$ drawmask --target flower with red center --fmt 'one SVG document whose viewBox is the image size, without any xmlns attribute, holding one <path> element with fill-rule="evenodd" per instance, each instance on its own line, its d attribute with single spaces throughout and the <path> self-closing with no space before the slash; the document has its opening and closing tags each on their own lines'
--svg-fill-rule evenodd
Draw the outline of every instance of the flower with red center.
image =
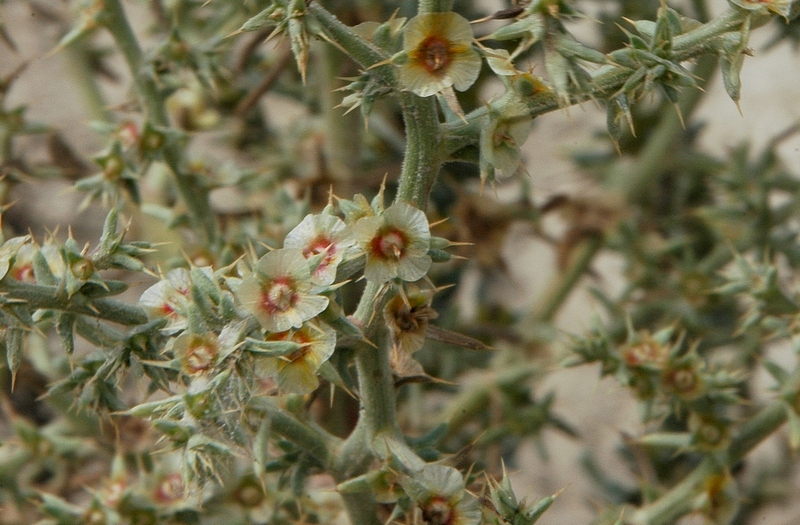
<svg viewBox="0 0 800 525">
<path fill-rule="evenodd" d="M 30 243 L 22 246 L 17 254 L 17 257 L 14 264 L 11 269 L 10 274 L 15 280 L 32 283 L 36 282 L 34 271 L 32 258 L 34 247 Z"/>
<path fill-rule="evenodd" d="M 401 479 L 402 488 L 420 510 L 423 522 L 430 525 L 478 525 L 481 521 L 481 512 L 477 501 L 466 492 L 463 479 L 458 470 L 442 465 L 431 464 L 424 467 L 413 475 Z"/>
<path fill-rule="evenodd" d="M 171 473 L 164 476 L 157 484 L 153 492 L 153 500 L 160 505 L 170 505 L 179 501 L 184 497 L 184 485 L 181 475 L 177 473 Z"/>
<path fill-rule="evenodd" d="M 211 333 L 201 335 L 189 333 L 184 333 L 177 338 L 174 343 L 173 350 L 176 357 L 180 362 L 182 370 L 188 375 L 193 376 L 205 374 L 213 369 L 219 360 L 220 352 L 220 344 L 215 334 Z"/>
<path fill-rule="evenodd" d="M 354 243 L 347 233 L 345 224 L 342 220 L 332 215 L 322 214 L 320 215 L 307 215 L 287 236 L 284 243 L 284 248 L 293 248 L 302 250 L 303 256 L 307 259 L 319 257 L 316 268 L 312 272 L 311 280 L 315 285 L 329 285 L 335 281 L 337 267 Z"/>
<path fill-rule="evenodd" d="M 150 319 L 168 318 L 168 324 L 161 330 L 167 333 L 174 333 L 183 329 L 187 326 L 187 309 L 191 303 L 190 296 L 191 277 L 188 270 L 184 268 L 170 270 L 164 278 L 143 292 L 140 301 Z"/>
<path fill-rule="evenodd" d="M 430 230 L 424 212 L 406 203 L 399 203 L 389 206 L 382 215 L 362 218 L 354 226 L 354 237 L 366 254 L 364 274 L 367 280 L 381 283 L 397 278 L 407 281 L 416 281 L 426 274 L 432 262 L 428 253 L 430 246 Z"/>
<path fill-rule="evenodd" d="M 36 256 L 41 255 L 47 263 L 50 273 L 57 278 L 64 276 L 65 266 L 59 248 L 51 243 L 40 247 L 37 243 L 30 243 L 30 236 L 10 238 L 0 246 L 0 279 L 7 275 L 16 280 L 31 283 L 36 283 L 33 261 Z"/>
<path fill-rule="evenodd" d="M 301 250 L 285 248 L 270 252 L 259 260 L 253 273 L 244 279 L 236 292 L 237 296 L 246 309 L 252 313 L 266 330 L 280 332 L 299 327 L 306 321 L 321 313 L 327 307 L 329 299 L 323 296 L 311 294 L 312 281 L 309 265 Z"/>
<path fill-rule="evenodd" d="M 299 330 L 270 335 L 267 339 L 277 341 L 285 340 L 302 345 L 290 354 L 279 357 L 258 357 L 255 364 L 257 373 L 262 376 L 271 377 L 276 380 L 280 389 L 287 393 L 304 394 L 313 392 L 319 385 L 317 373 L 321 365 L 330 358 L 334 351 L 336 342 L 336 336 L 334 331 L 328 328 L 318 328 L 305 324 Z"/>
<path fill-rule="evenodd" d="M 400 67 L 399 78 L 401 84 L 407 89 L 422 97 L 430 96 L 452 87 L 460 91 L 468 89 L 477 79 L 481 66 L 481 59 L 472 46 L 473 33 L 468 21 L 454 12 L 437 13 L 420 14 L 410 20 L 404 29 L 404 50 L 407 57 Z"/>
</svg>

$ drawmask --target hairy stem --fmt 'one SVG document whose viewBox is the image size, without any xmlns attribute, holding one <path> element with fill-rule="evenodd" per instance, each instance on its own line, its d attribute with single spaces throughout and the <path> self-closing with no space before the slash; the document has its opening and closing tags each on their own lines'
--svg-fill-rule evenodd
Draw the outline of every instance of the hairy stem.
<svg viewBox="0 0 800 525">
<path fill-rule="evenodd" d="M 426 211 L 430 192 L 440 168 L 441 162 L 440 152 L 441 148 L 440 126 L 434 97 L 421 98 L 411 93 L 402 93 L 401 100 L 407 138 L 406 153 L 402 169 L 396 200 L 398 202 L 406 202 Z"/>
<path fill-rule="evenodd" d="M 418 12 L 421 14 L 425 13 L 442 12 L 452 11 L 453 0 L 420 0 L 419 5 Z"/>
</svg>

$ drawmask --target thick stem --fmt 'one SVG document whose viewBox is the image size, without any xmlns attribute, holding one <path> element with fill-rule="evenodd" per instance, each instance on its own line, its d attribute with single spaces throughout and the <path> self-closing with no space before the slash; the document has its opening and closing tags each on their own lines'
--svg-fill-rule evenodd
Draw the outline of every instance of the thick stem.
<svg viewBox="0 0 800 525">
<path fill-rule="evenodd" d="M 410 203 L 424 211 L 427 207 L 429 194 L 440 168 L 442 160 L 440 156 L 441 144 L 440 126 L 434 97 L 421 98 L 411 93 L 402 93 L 401 100 L 407 138 L 406 154 L 403 165 L 397 194 L 396 201 Z"/>
<path fill-rule="evenodd" d="M 153 77 L 143 70 L 143 54 L 119 0 L 104 0 L 104 14 L 102 22 L 112 35 L 124 57 L 133 77 L 137 92 L 140 97 L 149 119 L 157 127 L 169 127 L 170 123 L 162 95 Z M 182 152 L 177 144 L 168 141 L 163 147 L 163 156 L 166 163 L 172 170 L 177 188 L 185 203 L 190 219 L 199 231 L 204 232 L 206 244 L 212 247 L 217 247 L 219 243 L 219 234 L 216 219 L 212 211 L 208 197 L 208 191 L 204 184 L 195 176 L 185 172 Z"/>
<path fill-rule="evenodd" d="M 401 436 L 396 420 L 396 403 L 393 377 L 387 350 L 387 331 L 382 321 L 382 308 L 381 285 L 369 282 L 366 287 L 355 315 L 356 321 L 364 327 L 365 334 L 375 346 L 364 343 L 358 345 L 355 359 L 359 382 L 359 390 L 361 405 L 359 425 L 364 425 L 368 442 L 373 443 L 377 436 L 387 434 L 395 436 Z"/>
<path fill-rule="evenodd" d="M 442 12 L 452 11 L 453 0 L 420 0 L 419 5 L 418 12 L 421 14 L 425 13 Z"/>
</svg>

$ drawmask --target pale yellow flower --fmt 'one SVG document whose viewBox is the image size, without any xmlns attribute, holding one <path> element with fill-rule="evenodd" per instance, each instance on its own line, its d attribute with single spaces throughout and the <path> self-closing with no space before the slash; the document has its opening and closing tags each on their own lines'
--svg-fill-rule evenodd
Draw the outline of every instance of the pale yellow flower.
<svg viewBox="0 0 800 525">
<path fill-rule="evenodd" d="M 451 87 L 461 91 L 468 89 L 477 80 L 481 67 L 481 58 L 472 46 L 473 34 L 469 22 L 458 14 L 451 12 L 421 14 L 411 19 L 406 26 L 404 32 L 404 51 L 407 56 L 400 68 L 399 77 L 400 83 L 407 89 L 422 97 L 433 95 Z"/>
</svg>

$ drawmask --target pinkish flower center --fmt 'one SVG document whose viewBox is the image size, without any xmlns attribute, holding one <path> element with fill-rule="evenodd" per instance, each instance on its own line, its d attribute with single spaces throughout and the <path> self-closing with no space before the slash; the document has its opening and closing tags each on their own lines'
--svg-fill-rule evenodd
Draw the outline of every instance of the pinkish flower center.
<svg viewBox="0 0 800 525">
<path fill-rule="evenodd" d="M 336 245 L 331 239 L 323 235 L 319 235 L 303 249 L 303 256 L 307 259 L 320 254 L 324 254 L 323 258 L 319 265 L 315 271 L 315 274 L 318 274 L 324 270 L 330 264 L 334 257 L 336 252 Z"/>
<path fill-rule="evenodd" d="M 419 45 L 412 53 L 412 59 L 421 64 L 428 73 L 434 73 L 446 68 L 451 62 L 450 46 L 448 41 L 438 36 L 429 36 L 419 44 Z"/>
<path fill-rule="evenodd" d="M 448 501 L 441 497 L 436 496 L 427 503 L 422 510 L 424 523 L 431 525 L 453 525 L 455 522 L 454 510 Z"/>
<path fill-rule="evenodd" d="M 177 315 L 175 311 L 175 309 L 172 305 L 168 303 L 165 303 L 161 305 L 160 310 L 165 316 L 170 317 L 174 317 Z"/>
<path fill-rule="evenodd" d="M 372 239 L 370 247 L 372 255 L 378 258 L 386 260 L 397 261 L 404 255 L 408 242 L 408 238 L 406 234 L 398 229 L 392 227 L 387 229 L 382 230 Z"/>
<path fill-rule="evenodd" d="M 306 259 L 322 253 L 326 253 L 326 260 L 331 257 L 335 249 L 335 245 L 333 241 L 321 234 L 308 244 L 306 248 L 303 249 L 303 254 Z"/>
<path fill-rule="evenodd" d="M 15 279 L 19 281 L 30 282 L 35 282 L 35 278 L 33 269 L 32 264 L 28 263 L 14 268 L 13 275 Z"/>
<path fill-rule="evenodd" d="M 157 486 L 154 494 L 156 502 L 163 504 L 168 504 L 173 502 L 182 497 L 183 491 L 183 484 L 180 474 L 173 473 L 165 477 Z"/>
<path fill-rule="evenodd" d="M 285 312 L 296 305 L 300 298 L 294 289 L 293 282 L 289 277 L 283 277 L 272 281 L 267 286 L 265 291 L 262 295 L 262 306 L 268 313 L 273 314 Z"/>
</svg>

